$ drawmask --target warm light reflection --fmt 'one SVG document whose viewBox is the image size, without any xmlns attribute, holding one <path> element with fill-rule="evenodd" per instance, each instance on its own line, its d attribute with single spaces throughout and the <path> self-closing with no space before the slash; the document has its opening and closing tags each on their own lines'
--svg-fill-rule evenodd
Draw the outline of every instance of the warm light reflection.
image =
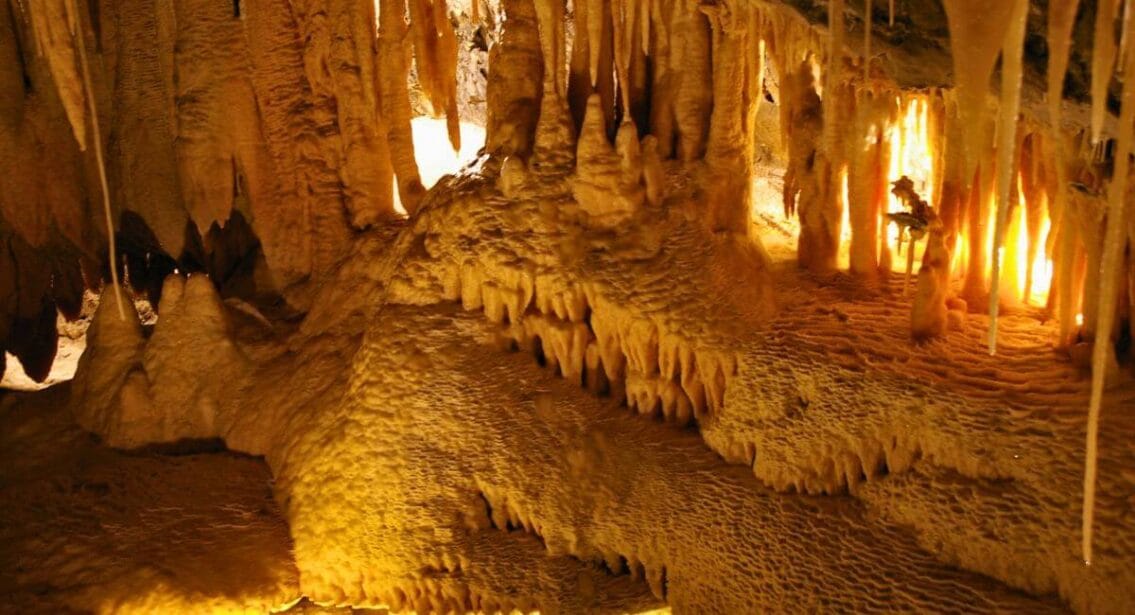
<svg viewBox="0 0 1135 615">
<path fill-rule="evenodd" d="M 899 118 L 885 127 L 885 138 L 889 148 L 889 163 L 887 172 L 886 199 L 883 214 L 904 211 L 902 200 L 891 193 L 891 183 L 905 175 L 913 181 L 915 191 L 928 203 L 935 204 L 932 184 L 933 170 L 933 158 L 930 148 L 928 113 L 929 105 L 925 98 L 916 96 L 906 100 L 895 98 L 900 110 Z M 892 252 L 892 266 L 894 270 L 905 270 L 905 252 L 910 246 L 909 241 L 904 241 L 902 251 L 898 253 L 899 226 L 890 223 L 884 216 L 881 223 L 886 230 L 886 245 Z"/>
<path fill-rule="evenodd" d="M 1031 240 L 1029 234 L 1030 210 L 1020 176 L 1018 176 L 1017 202 L 1009 213 L 1002 252 L 1001 282 L 1000 290 L 1003 301 L 1009 305 L 1027 305 L 1042 307 L 1046 305 L 1052 286 L 1054 271 L 1054 261 L 1048 251 L 1048 238 L 1052 229 L 1047 200 L 1042 192 L 1033 196 L 1040 201 L 1034 205 L 1032 213 L 1040 216 L 1036 240 L 1036 252 L 1031 263 L 1029 259 Z M 993 199 L 987 198 L 987 214 L 984 245 L 985 253 L 991 256 L 985 261 L 984 272 L 987 283 L 992 278 L 994 234 L 996 219 L 996 210 Z M 967 269 L 969 256 L 968 240 L 963 229 L 959 232 L 951 267 L 952 275 L 957 279 L 963 277 Z"/>
<path fill-rule="evenodd" d="M 437 119 L 422 116 L 412 120 L 411 125 L 413 136 L 415 155 L 422 183 L 425 188 L 429 189 L 444 175 L 455 173 L 476 158 L 478 151 L 484 146 L 485 132 L 483 128 L 474 124 L 461 122 L 460 126 L 461 136 L 461 150 L 455 153 L 449 141 L 445 118 Z M 402 214 L 406 213 L 395 188 L 395 209 Z"/>
<path fill-rule="evenodd" d="M 841 212 L 839 249 L 837 257 L 839 268 L 844 269 L 849 267 L 851 231 L 849 208 L 848 168 L 846 164 L 841 166 L 838 175 L 838 179 L 840 187 L 839 198 L 839 205 Z"/>
<path fill-rule="evenodd" d="M 819 98 L 823 99 L 823 90 L 822 69 L 819 58 L 815 54 L 811 54 L 807 57 L 810 64 L 813 80 L 813 86 Z"/>
</svg>

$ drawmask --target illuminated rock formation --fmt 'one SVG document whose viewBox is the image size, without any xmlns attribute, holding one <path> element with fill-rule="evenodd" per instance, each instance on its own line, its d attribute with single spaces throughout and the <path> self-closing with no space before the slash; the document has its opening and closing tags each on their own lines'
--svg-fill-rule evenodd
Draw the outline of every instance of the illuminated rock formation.
<svg viewBox="0 0 1135 615">
<path fill-rule="evenodd" d="M 680 613 L 942 611 L 1126 613 L 1135 605 L 1135 465 L 1131 335 L 1135 330 L 1128 179 L 1135 105 L 1131 25 L 1116 0 L 1077 14 L 1074 2 L 913 1 L 872 13 L 871 3 L 719 0 L 456 1 L 180 0 L 168 5 L 90 0 L 0 4 L 0 249 L 0 344 L 35 381 L 47 378 L 56 349 L 56 317 L 81 318 L 83 290 L 102 291 L 73 380 L 39 393 L 0 398 L 6 465 L 0 477 L 4 583 L 17 608 L 111 611 L 277 610 L 352 607 L 424 612 L 641 612 L 666 606 Z M 458 113 L 483 91 L 484 148 L 459 171 L 441 178 L 418 165 L 466 141 Z M 477 44 L 487 47 L 487 75 L 460 64 Z M 445 139 L 424 141 L 415 109 L 428 112 Z M 1044 80 L 1035 45 L 1047 35 L 1054 72 Z M 781 142 L 784 160 L 758 155 L 760 143 Z M 144 323 L 133 308 L 146 298 L 158 315 Z M 1051 10 L 1043 33 L 1029 15 Z"/>
</svg>

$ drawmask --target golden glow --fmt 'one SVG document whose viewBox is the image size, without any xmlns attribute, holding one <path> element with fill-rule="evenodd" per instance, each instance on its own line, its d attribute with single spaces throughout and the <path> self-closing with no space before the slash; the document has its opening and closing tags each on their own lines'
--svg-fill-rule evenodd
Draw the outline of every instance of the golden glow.
<svg viewBox="0 0 1135 615">
<path fill-rule="evenodd" d="M 411 122 L 416 161 L 423 186 L 428 190 L 444 175 L 455 173 L 477 157 L 478 151 L 484 146 L 485 132 L 483 128 L 474 124 L 462 122 L 460 126 L 462 147 L 458 153 L 454 151 L 449 141 L 446 120 L 426 117 L 416 117 Z M 398 195 L 395 181 L 395 210 L 402 214 L 406 213 Z"/>
<path fill-rule="evenodd" d="M 930 104 L 923 96 L 913 96 L 905 100 L 896 97 L 896 103 L 901 111 L 896 121 L 890 123 L 884 128 L 886 142 L 889 148 L 889 161 L 886 179 L 886 198 L 881 225 L 886 231 L 886 247 L 892 251 L 892 268 L 897 271 L 905 270 L 906 258 L 900 258 L 910 246 L 908 239 L 904 241 L 902 251 L 896 252 L 900 230 L 898 226 L 890 223 L 885 214 L 904 210 L 903 201 L 891 193 L 891 183 L 905 175 L 913 181 L 915 190 L 924 200 L 933 205 L 934 199 L 932 180 L 933 174 L 933 158 L 930 148 L 928 113 Z"/>
<path fill-rule="evenodd" d="M 814 88 L 818 97 L 823 98 L 823 92 L 822 69 L 819 59 L 813 54 L 808 57 L 813 79 Z"/>
<path fill-rule="evenodd" d="M 840 187 L 839 198 L 839 205 L 841 212 L 839 249 L 837 257 L 838 265 L 841 269 L 849 268 L 850 251 L 851 229 L 849 214 L 849 201 L 848 168 L 846 164 L 841 166 L 838 175 L 838 179 Z"/>
<path fill-rule="evenodd" d="M 905 175 L 913 181 L 915 191 L 926 201 L 931 204 L 935 203 L 931 180 L 933 173 L 933 157 L 930 150 L 928 115 L 928 103 L 923 97 L 912 97 L 907 101 L 904 108 L 901 99 L 895 99 L 902 111 L 898 120 L 886 127 L 887 140 L 890 146 L 890 162 L 888 172 L 888 184 L 887 199 L 888 211 L 900 211 L 904 205 L 899 198 L 890 193 L 889 184 Z"/>
</svg>

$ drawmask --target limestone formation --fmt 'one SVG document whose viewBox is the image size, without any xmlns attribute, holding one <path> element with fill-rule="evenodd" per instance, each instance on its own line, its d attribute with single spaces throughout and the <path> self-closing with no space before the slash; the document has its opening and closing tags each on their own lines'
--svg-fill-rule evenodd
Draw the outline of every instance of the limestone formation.
<svg viewBox="0 0 1135 615">
<path fill-rule="evenodd" d="M 1135 216 L 1129 208 L 1135 88 L 1131 2 L 912 0 L 896 3 L 796 0 L 174 0 L 40 0 L 0 3 L 0 361 L 4 386 L 48 389 L 0 395 L 0 594 L 18 612 L 340 612 L 494 613 L 1027 612 L 1130 613 L 1135 607 L 1135 379 Z M 469 145 L 482 122 L 484 146 Z"/>
</svg>

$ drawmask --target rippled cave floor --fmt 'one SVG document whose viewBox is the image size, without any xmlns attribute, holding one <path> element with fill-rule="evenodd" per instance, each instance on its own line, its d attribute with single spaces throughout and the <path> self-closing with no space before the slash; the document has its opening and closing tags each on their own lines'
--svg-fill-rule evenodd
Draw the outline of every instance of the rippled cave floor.
<svg viewBox="0 0 1135 615">
<path fill-rule="evenodd" d="M 593 490 L 622 492 L 605 514 L 656 520 L 653 527 L 620 528 L 619 523 L 593 518 L 595 536 L 624 533 L 630 542 L 661 541 L 687 568 L 672 566 L 671 580 L 699 569 L 721 573 L 725 591 L 742 589 L 740 568 L 769 578 L 766 591 L 783 597 L 786 611 L 832 608 L 887 609 L 896 604 L 953 611 L 999 609 L 1036 612 L 1059 608 L 1053 601 L 1027 597 L 985 578 L 940 565 L 901 528 L 874 521 L 852 497 L 779 496 L 765 489 L 745 468 L 727 464 L 705 446 L 695 431 L 641 418 L 612 401 L 600 400 L 537 367 L 525 354 L 486 350 L 494 344 L 491 327 L 451 306 L 428 308 L 391 307 L 383 311 L 380 340 L 390 353 L 370 356 L 378 374 L 416 347 L 433 367 L 410 379 L 423 398 L 412 405 L 413 417 L 396 423 L 415 432 L 403 454 L 449 460 L 409 480 L 464 484 L 474 477 L 521 501 L 510 505 L 538 511 L 549 532 L 576 508 L 563 503 Z M 271 495 L 268 469 L 260 460 L 224 452 L 201 452 L 209 443 L 123 454 L 103 447 L 71 425 L 60 404 L 66 385 L 30 396 L 7 394 L 0 400 L 0 552 L 2 610 L 13 612 L 124 611 L 206 612 L 212 609 L 265 611 L 292 605 L 300 597 L 288 530 Z M 643 581 L 620 575 L 609 579 L 607 612 L 639 611 L 658 606 Z M 706 555 L 698 543 L 721 545 L 720 561 L 689 563 Z M 554 574 L 578 575 L 593 564 L 561 557 L 567 567 Z M 304 603 L 292 607 L 298 612 L 341 612 Z M 456 457 L 463 446 L 473 461 L 464 466 Z M 488 448 L 504 448 L 492 460 Z M 391 426 L 378 419 L 368 427 Z M 693 587 L 714 585 L 705 578 Z M 534 476 L 523 477 L 525 463 Z"/>
</svg>

